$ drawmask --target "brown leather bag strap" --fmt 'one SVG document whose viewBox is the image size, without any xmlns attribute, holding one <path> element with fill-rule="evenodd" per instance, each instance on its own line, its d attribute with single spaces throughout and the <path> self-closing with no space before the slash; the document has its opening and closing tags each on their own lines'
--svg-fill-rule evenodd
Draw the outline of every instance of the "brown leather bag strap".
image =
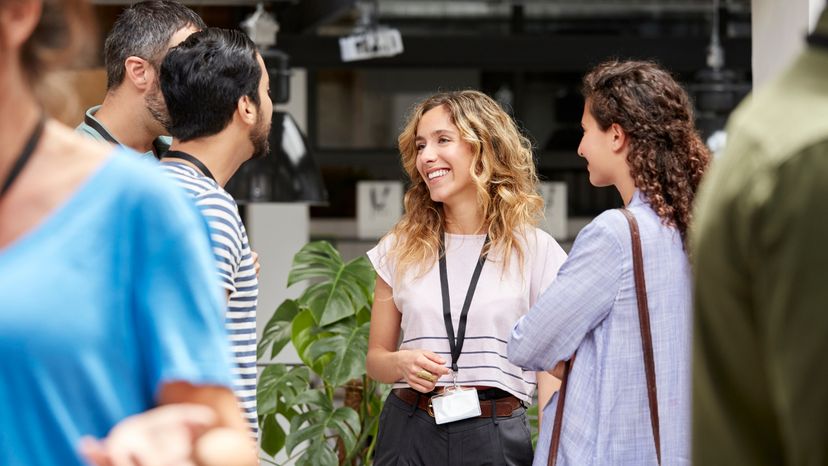
<svg viewBox="0 0 828 466">
<path fill-rule="evenodd" d="M 654 357 L 647 299 L 640 234 L 637 222 L 631 212 L 626 209 L 619 209 L 628 220 L 631 236 L 634 277 L 638 307 L 640 329 L 647 386 L 650 416 L 658 464 L 661 465 L 660 437 Z M 563 378 L 559 392 L 547 466 L 552 466 L 556 464 L 561 434 L 567 383 L 574 355 L 573 358 L 565 362 Z"/>
<path fill-rule="evenodd" d="M 635 282 L 642 344 L 651 422 L 658 464 L 661 465 L 660 437 L 654 357 L 644 271 L 642 249 L 639 229 L 636 219 L 628 209 L 620 209 L 628 221 L 631 235 L 632 250 Z"/>
<path fill-rule="evenodd" d="M 564 362 L 564 371 L 559 390 L 556 409 L 556 415 L 554 423 L 548 458 L 547 466 L 554 466 L 556 462 L 560 441 L 567 383 L 571 369 L 572 362 L 574 361 L 574 357 Z"/>
</svg>

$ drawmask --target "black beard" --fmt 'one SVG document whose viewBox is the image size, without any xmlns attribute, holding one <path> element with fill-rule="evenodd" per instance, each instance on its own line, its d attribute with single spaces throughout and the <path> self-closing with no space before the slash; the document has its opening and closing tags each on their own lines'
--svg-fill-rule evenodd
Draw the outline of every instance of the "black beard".
<svg viewBox="0 0 828 466">
<path fill-rule="evenodd" d="M 152 117 L 156 121 L 167 131 L 171 123 L 164 99 L 160 89 L 155 89 L 154 91 L 146 95 L 144 99 L 146 107 Z"/>
<path fill-rule="evenodd" d="M 265 125 L 264 120 L 260 114 L 259 124 L 254 128 L 250 135 L 250 141 L 253 146 L 253 153 L 250 160 L 264 157 L 270 152 L 269 141 L 270 125 Z"/>
</svg>

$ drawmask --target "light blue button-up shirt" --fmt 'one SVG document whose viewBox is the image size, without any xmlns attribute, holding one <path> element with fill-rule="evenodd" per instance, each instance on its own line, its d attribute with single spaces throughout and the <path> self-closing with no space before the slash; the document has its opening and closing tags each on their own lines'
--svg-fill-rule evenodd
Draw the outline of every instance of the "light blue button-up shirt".
<svg viewBox="0 0 828 466">
<path fill-rule="evenodd" d="M 113 140 L 118 145 L 124 145 L 113 136 L 105 126 L 95 116 L 98 111 L 102 106 L 100 105 L 89 108 L 86 112 L 84 120 L 75 129 L 75 131 L 86 136 L 99 141 L 106 142 Z M 168 150 L 172 143 L 172 137 L 163 135 L 155 139 L 153 143 L 154 150 L 143 153 L 143 157 L 152 160 L 157 160 L 159 156 Z M 102 133 L 87 122 L 90 120 L 95 122 L 105 134 Z"/>
<path fill-rule="evenodd" d="M 529 370 L 547 370 L 578 351 L 568 383 L 558 465 L 640 465 L 657 464 L 649 411 L 632 262 L 631 238 L 627 221 L 621 212 L 614 210 L 603 213 L 581 231 L 557 277 L 526 316 L 522 317 L 514 327 L 508 346 L 508 360 Z M 689 263 L 678 232 L 675 228 L 665 226 L 640 193 L 636 192 L 628 208 L 636 217 L 641 233 L 646 284 L 653 340 L 660 425 L 662 465 L 690 464 L 691 283 Z M 546 407 L 533 465 L 546 466 L 557 402 L 556 393 Z"/>
</svg>

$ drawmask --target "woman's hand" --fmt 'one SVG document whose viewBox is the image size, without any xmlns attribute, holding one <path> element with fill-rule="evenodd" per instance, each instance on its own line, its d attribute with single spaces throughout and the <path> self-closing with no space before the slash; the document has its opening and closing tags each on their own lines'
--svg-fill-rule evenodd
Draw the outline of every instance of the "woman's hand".
<svg viewBox="0 0 828 466">
<path fill-rule="evenodd" d="M 375 380 L 385 383 L 396 383 L 402 379 L 413 389 L 423 393 L 432 391 L 440 377 L 450 372 L 445 366 L 446 360 L 432 352 L 420 349 L 398 350 L 401 320 L 401 315 L 393 300 L 393 289 L 377 274 L 371 318 L 366 365 L 367 374 Z"/>
<path fill-rule="evenodd" d="M 397 352 L 397 367 L 403 378 L 411 388 L 423 393 L 427 393 L 433 390 L 439 378 L 447 374 L 451 371 L 443 365 L 447 362 L 443 358 L 432 352 L 419 349 L 414 350 L 401 350 Z"/>
<path fill-rule="evenodd" d="M 117 424 L 104 439 L 85 437 L 80 440 L 79 451 L 88 464 L 95 466 L 251 466 L 257 464 L 257 446 L 248 431 L 218 426 L 220 420 L 213 408 L 200 404 L 176 403 L 161 406 L 126 418 Z"/>
<path fill-rule="evenodd" d="M 194 444 L 199 437 L 217 423 L 217 417 L 210 407 L 197 404 L 172 404 L 159 407 L 128 417 L 117 424 L 105 439 L 82 438 L 79 449 L 82 455 L 89 464 L 97 466 L 130 466 L 137 465 L 146 466 L 161 465 L 184 466 L 193 464 Z"/>
</svg>

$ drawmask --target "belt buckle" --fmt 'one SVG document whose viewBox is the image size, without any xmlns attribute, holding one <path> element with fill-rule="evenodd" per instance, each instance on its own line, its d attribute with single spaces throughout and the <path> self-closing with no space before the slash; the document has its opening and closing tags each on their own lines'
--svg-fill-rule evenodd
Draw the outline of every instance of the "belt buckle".
<svg viewBox="0 0 828 466">
<path fill-rule="evenodd" d="M 430 396 L 428 402 L 426 409 L 426 411 L 433 419 L 434 417 L 434 415 L 432 401 Z"/>
</svg>

